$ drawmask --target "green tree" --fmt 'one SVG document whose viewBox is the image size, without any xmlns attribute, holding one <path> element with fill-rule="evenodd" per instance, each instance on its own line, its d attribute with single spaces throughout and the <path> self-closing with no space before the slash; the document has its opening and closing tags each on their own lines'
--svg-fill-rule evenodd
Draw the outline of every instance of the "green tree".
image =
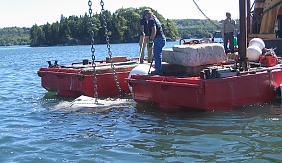
<svg viewBox="0 0 282 163">
<path fill-rule="evenodd" d="M 37 24 L 33 25 L 30 31 L 30 38 L 31 40 L 30 45 L 33 46 L 38 46 L 42 45 L 42 41 L 44 37 L 43 35 L 42 28 L 38 26 L 36 25 Z"/>
<path fill-rule="evenodd" d="M 44 33 L 45 38 L 44 39 L 43 45 L 51 45 L 50 41 L 51 41 L 52 36 L 51 31 L 51 25 L 48 23 L 42 27 L 42 30 Z"/>
<path fill-rule="evenodd" d="M 61 19 L 59 30 L 59 35 L 60 41 L 58 41 L 62 44 L 63 44 L 67 43 L 70 39 L 70 30 L 67 19 L 63 19 L 62 21 Z"/>
</svg>

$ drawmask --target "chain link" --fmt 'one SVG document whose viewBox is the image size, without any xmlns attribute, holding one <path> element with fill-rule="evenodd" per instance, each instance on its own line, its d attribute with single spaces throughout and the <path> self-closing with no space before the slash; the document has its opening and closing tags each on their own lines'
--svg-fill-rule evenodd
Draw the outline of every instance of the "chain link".
<svg viewBox="0 0 282 163">
<path fill-rule="evenodd" d="M 98 103 L 98 96 L 97 89 L 98 91 L 97 82 L 96 69 L 95 56 L 94 39 L 94 28 L 92 16 L 92 4 L 91 0 L 88 1 L 89 11 L 90 23 L 91 27 L 90 28 L 91 44 L 92 61 L 93 73 L 94 90 L 94 93 L 95 103 Z"/>
<path fill-rule="evenodd" d="M 106 42 L 107 42 L 108 54 L 110 58 L 111 63 L 111 67 L 114 77 L 114 79 L 118 88 L 120 95 L 123 96 L 123 93 L 118 80 L 115 68 L 113 61 L 111 49 L 108 33 L 106 18 L 106 16 L 104 12 L 105 12 L 104 8 L 104 4 L 103 0 L 101 0 L 100 3 L 102 9 L 101 10 L 102 17 L 103 21 L 103 25 L 105 30 Z"/>
</svg>

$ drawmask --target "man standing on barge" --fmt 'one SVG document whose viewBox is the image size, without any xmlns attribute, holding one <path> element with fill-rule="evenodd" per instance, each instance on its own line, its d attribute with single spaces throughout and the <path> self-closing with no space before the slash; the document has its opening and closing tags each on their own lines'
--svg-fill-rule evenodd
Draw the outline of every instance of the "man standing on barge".
<svg viewBox="0 0 282 163">
<path fill-rule="evenodd" d="M 235 26 L 235 22 L 232 18 L 231 20 L 231 14 L 228 12 L 226 12 L 226 19 L 223 21 L 222 26 L 222 37 L 224 41 L 225 54 L 226 53 L 227 55 L 228 50 L 227 46 L 228 42 L 229 39 L 229 48 L 231 53 L 233 54 L 234 52 L 234 40 Z"/>
<path fill-rule="evenodd" d="M 152 46 L 154 43 L 153 52 L 155 60 L 155 67 L 156 71 L 153 73 L 157 74 L 161 74 L 162 72 L 162 48 L 165 46 L 166 40 L 162 27 L 162 24 L 152 12 L 149 12 L 151 18 L 149 20 L 148 24 L 150 32 L 151 36 L 150 34 L 149 46 Z"/>
</svg>

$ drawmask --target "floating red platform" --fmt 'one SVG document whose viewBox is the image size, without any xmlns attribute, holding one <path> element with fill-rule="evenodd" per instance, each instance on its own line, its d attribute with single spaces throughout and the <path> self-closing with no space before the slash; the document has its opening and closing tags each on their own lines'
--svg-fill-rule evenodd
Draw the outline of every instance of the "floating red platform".
<svg viewBox="0 0 282 163">
<path fill-rule="evenodd" d="M 157 105 L 162 108 L 169 109 L 180 108 L 206 110 L 220 110 L 233 109 L 236 107 L 265 102 L 276 99 L 278 97 L 274 91 L 274 89 L 282 83 L 282 70 L 278 64 L 276 67 L 257 69 L 257 71 L 249 71 L 233 76 L 222 78 L 206 79 L 202 79 L 199 77 L 185 77 L 183 78 L 171 76 L 163 76 L 133 75 L 128 81 L 132 88 L 132 96 L 135 101 L 140 102 L 152 103 Z"/>
<path fill-rule="evenodd" d="M 42 87 L 51 92 L 56 92 L 56 95 L 60 96 L 64 96 L 77 97 L 81 95 L 84 95 L 92 97 L 94 96 L 94 81 L 93 68 L 91 63 L 86 62 L 82 63 L 74 63 L 68 66 L 58 66 L 54 68 L 51 67 L 47 68 L 40 68 L 37 75 L 41 77 Z M 117 87 L 113 72 L 112 73 L 111 63 L 102 62 L 96 66 L 97 88 L 98 86 L 97 92 L 100 97 L 108 97 L 115 96 L 120 94 L 118 87 Z M 125 80 L 128 76 L 130 72 L 137 64 L 137 62 L 132 60 L 128 60 L 124 57 L 120 57 L 116 58 L 113 58 L 116 73 L 119 84 L 123 93 L 130 93 L 128 86 L 128 84 Z"/>
</svg>

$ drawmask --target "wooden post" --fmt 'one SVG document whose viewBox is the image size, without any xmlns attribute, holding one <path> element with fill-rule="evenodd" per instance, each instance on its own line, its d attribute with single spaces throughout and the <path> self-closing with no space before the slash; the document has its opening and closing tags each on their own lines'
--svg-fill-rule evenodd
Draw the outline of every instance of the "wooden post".
<svg viewBox="0 0 282 163">
<path fill-rule="evenodd" d="M 247 59 L 246 55 L 247 51 L 247 34 L 246 17 L 246 11 L 247 13 L 246 6 L 246 0 L 239 0 L 240 20 L 240 34 L 238 44 L 238 52 L 240 56 L 240 62 L 244 70 L 247 70 Z"/>
</svg>

